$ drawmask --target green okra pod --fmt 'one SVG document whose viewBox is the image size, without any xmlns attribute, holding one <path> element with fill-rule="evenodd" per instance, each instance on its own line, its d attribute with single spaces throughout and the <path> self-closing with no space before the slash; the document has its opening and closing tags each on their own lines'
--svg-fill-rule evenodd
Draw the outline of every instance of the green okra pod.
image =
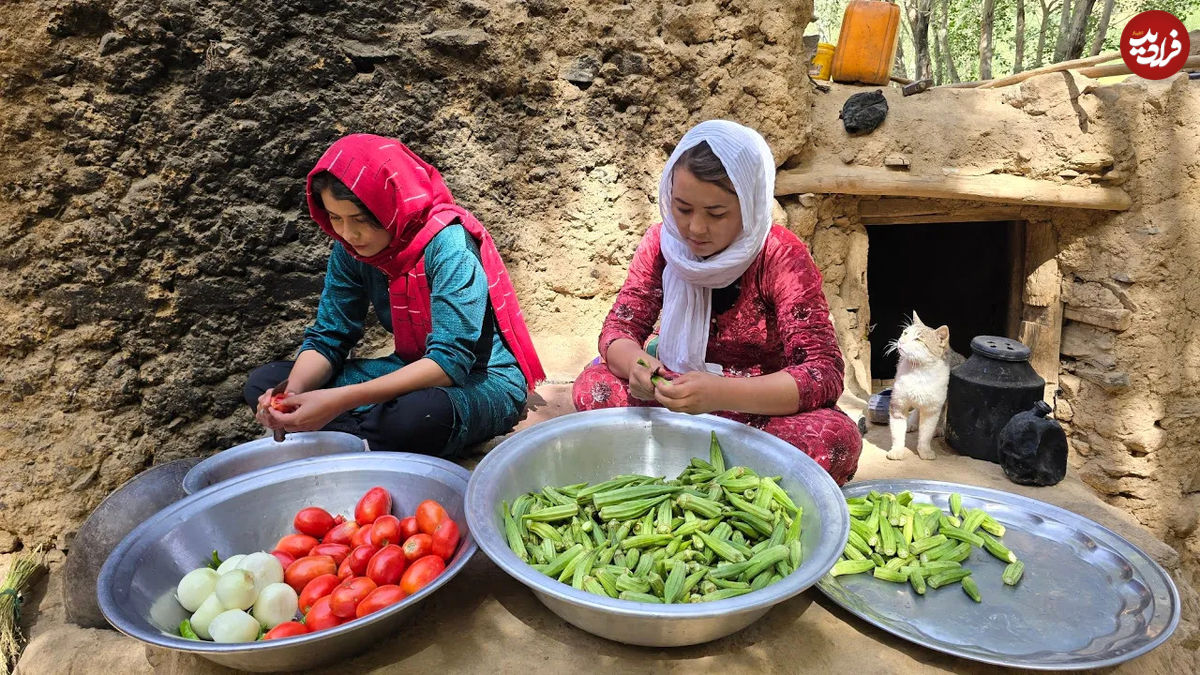
<svg viewBox="0 0 1200 675">
<path fill-rule="evenodd" d="M 565 520 L 572 518 L 579 512 L 579 505 L 573 501 L 570 504 L 545 508 L 535 512 L 525 514 L 521 517 L 527 521 L 542 522 L 549 522 Z"/>
<path fill-rule="evenodd" d="M 845 575 L 857 574 L 869 571 L 875 568 L 875 564 L 870 560 L 855 561 L 845 560 L 834 564 L 829 573 L 835 577 Z"/>
<path fill-rule="evenodd" d="M 981 595 L 975 582 L 971 576 L 966 576 L 961 579 L 960 582 L 964 592 L 973 600 L 977 603 L 981 603 Z"/>
<path fill-rule="evenodd" d="M 983 542 L 983 548 L 996 558 L 1007 563 L 1013 563 L 1017 561 L 1017 557 L 1009 549 L 986 533 L 978 533 Z"/>
<path fill-rule="evenodd" d="M 964 568 L 953 570 L 948 570 L 936 573 L 926 579 L 926 582 L 929 587 L 936 589 L 948 584 L 958 582 L 964 578 L 971 575 L 971 571 Z"/>
<path fill-rule="evenodd" d="M 885 567 L 884 568 L 876 567 L 872 571 L 875 578 L 895 583 L 906 583 L 908 579 L 907 575 L 898 571 L 891 570 Z"/>
<path fill-rule="evenodd" d="M 1022 561 L 1018 560 L 1009 564 L 1005 569 L 1002 576 L 1002 580 L 1006 585 L 1013 586 L 1017 585 L 1023 574 L 1024 564 Z"/>
</svg>

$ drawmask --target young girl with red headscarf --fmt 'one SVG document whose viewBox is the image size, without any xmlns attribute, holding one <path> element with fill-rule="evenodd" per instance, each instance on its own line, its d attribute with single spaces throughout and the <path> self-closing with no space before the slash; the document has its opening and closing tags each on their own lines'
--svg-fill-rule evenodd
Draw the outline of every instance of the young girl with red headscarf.
<svg viewBox="0 0 1200 675">
<path fill-rule="evenodd" d="M 468 210 L 456 205 L 439 173 L 397 140 L 359 133 L 340 139 L 326 152 L 308 176 L 307 197 L 311 216 L 334 241 L 315 322 L 307 330 L 296 361 L 276 361 L 252 372 L 244 394 L 261 424 L 273 430 L 296 431 L 339 430 L 365 438 L 372 449 L 455 456 L 469 445 L 508 431 L 518 420 L 529 391 L 545 377 L 531 341 L 505 267 L 488 232 Z M 364 332 L 364 323 L 370 309 L 394 337 L 395 353 L 380 359 L 348 359 Z M 287 378 L 286 413 L 269 405 L 276 385 Z"/>
</svg>

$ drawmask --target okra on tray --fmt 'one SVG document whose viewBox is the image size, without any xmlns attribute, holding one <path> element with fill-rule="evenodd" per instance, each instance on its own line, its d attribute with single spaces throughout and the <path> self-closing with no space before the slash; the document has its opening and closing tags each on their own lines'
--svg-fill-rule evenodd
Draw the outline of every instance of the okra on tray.
<svg viewBox="0 0 1200 675">
<path fill-rule="evenodd" d="M 981 548 L 1006 565 L 1001 578 L 1007 586 L 1016 586 L 1023 574 L 1024 564 L 1000 541 L 1005 532 L 1005 527 L 980 508 L 963 509 L 961 494 L 955 493 L 949 496 L 950 514 L 935 505 L 914 502 L 912 494 L 907 491 L 896 494 L 871 491 L 867 496 L 846 499 L 851 518 L 849 538 L 841 558 L 829 572 L 833 577 L 871 572 L 875 578 L 895 583 L 909 583 L 917 594 L 924 595 L 929 589 L 957 583 L 972 600 L 981 603 L 982 597 L 969 569 L 962 566 L 974 547 Z"/>
<path fill-rule="evenodd" d="M 708 460 L 697 458 L 674 480 L 635 474 L 621 475 L 597 484 L 579 483 L 528 493 L 500 506 L 509 547 L 515 554 L 541 572 L 581 590 L 608 597 L 652 603 L 704 602 L 735 597 L 777 582 L 801 565 L 801 510 L 772 477 L 760 476 L 748 467 L 726 467 L 716 433 L 712 433 Z"/>
</svg>

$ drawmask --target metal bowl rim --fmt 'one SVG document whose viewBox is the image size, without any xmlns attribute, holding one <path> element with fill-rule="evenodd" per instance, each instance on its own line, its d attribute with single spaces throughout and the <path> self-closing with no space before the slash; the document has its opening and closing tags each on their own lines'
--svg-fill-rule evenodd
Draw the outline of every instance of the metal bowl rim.
<svg viewBox="0 0 1200 675">
<path fill-rule="evenodd" d="M 231 481 L 253 473 L 285 465 L 291 462 L 336 454 L 353 454 L 359 451 L 347 451 L 299 458 L 260 468 L 208 485 L 198 485 L 199 477 L 214 466 L 242 455 L 251 454 L 252 450 L 247 447 L 274 438 L 268 434 L 213 454 L 203 459 L 185 473 L 181 485 L 186 494 L 191 495 Z M 355 439 L 361 443 L 364 452 L 371 451 L 367 441 L 347 432 L 329 431 L 317 431 L 315 432 L 297 432 L 296 435 L 303 434 L 307 437 L 347 437 Z"/>
<path fill-rule="evenodd" d="M 382 459 L 433 466 L 464 482 L 463 491 L 470 471 L 451 462 L 439 458 L 411 453 L 373 451 L 369 453 L 342 453 L 294 460 L 240 475 L 183 498 L 163 509 L 134 528 L 114 549 L 101 568 L 97 583 L 100 608 L 107 621 L 120 632 L 130 637 L 162 647 L 182 652 L 226 655 L 253 653 L 324 641 L 382 621 L 418 603 L 453 578 L 473 557 L 478 547 L 469 524 L 456 558 L 434 581 L 397 603 L 364 617 L 333 628 L 298 636 L 247 643 L 220 643 L 190 640 L 160 631 L 144 631 L 125 625 L 113 618 L 120 617 L 111 594 L 112 580 L 118 560 L 137 544 L 141 533 L 160 520 L 193 506 L 195 502 L 215 500 L 225 492 L 233 492 L 245 482 L 271 474 L 280 473 L 279 479 L 299 477 L 311 474 L 305 470 L 312 464 L 377 461 Z M 242 489 L 229 497 L 246 492 Z"/>
<path fill-rule="evenodd" d="M 505 461 L 505 449 L 528 439 L 538 440 L 538 436 L 552 436 L 560 426 L 575 423 L 584 418 L 623 417 L 633 411 L 651 418 L 684 415 L 657 408 L 619 408 L 569 413 L 525 429 L 503 441 L 490 451 L 473 471 L 465 495 L 466 519 L 481 551 L 499 567 L 532 590 L 580 608 L 604 611 L 617 616 L 647 618 L 698 619 L 716 618 L 761 609 L 765 610 L 802 592 L 816 583 L 840 557 L 842 547 L 830 548 L 807 575 L 799 576 L 794 572 L 781 581 L 762 589 L 729 599 L 691 604 L 657 604 L 607 598 L 576 589 L 536 571 L 512 552 L 492 521 L 495 505 L 479 505 L 475 496 L 491 468 Z M 826 471 L 805 453 L 783 440 L 747 425 L 710 414 L 686 416 L 718 427 L 747 430 L 753 434 L 760 434 L 762 442 L 796 454 L 800 463 L 810 463 L 819 484 L 826 487 L 825 497 L 831 497 L 840 508 L 825 516 L 831 518 L 844 543 L 849 533 L 849 513 L 840 489 Z M 814 501 L 823 501 L 814 493 Z"/>
</svg>

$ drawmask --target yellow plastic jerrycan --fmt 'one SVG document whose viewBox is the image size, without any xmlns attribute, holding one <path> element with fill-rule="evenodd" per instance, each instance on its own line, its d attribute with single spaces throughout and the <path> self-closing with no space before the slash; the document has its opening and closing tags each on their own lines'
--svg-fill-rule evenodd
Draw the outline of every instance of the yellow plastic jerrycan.
<svg viewBox="0 0 1200 675">
<path fill-rule="evenodd" d="M 855 82 L 878 85 L 886 84 L 889 80 L 897 46 L 900 21 L 900 8 L 894 2 L 879 0 L 851 0 L 845 11 L 838 42 L 832 64 L 832 77 L 834 81 L 848 83 Z"/>
</svg>

